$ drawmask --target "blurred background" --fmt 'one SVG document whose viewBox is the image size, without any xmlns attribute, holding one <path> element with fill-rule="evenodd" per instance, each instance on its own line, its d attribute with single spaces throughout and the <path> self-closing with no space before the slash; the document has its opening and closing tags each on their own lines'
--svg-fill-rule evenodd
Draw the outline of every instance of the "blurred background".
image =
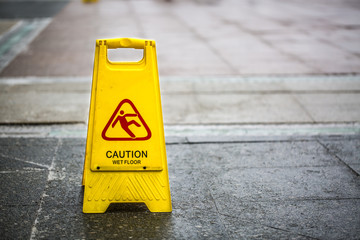
<svg viewBox="0 0 360 240">
<path fill-rule="evenodd" d="M 125 37 L 148 38 L 157 40 L 158 63 L 163 101 L 165 124 L 233 124 L 324 123 L 358 123 L 360 114 L 358 74 L 360 70 L 360 2 L 355 0 L 318 0 L 314 1 L 250 0 L 137 0 L 129 1 L 102 0 L 98 1 L 32 0 L 10 1 L 0 0 L 0 47 L 0 77 L 1 90 L 0 123 L 86 123 L 89 101 L 89 95 L 96 39 Z M 141 58 L 142 51 L 131 49 L 109 50 L 109 58 L 115 61 L 134 60 Z"/>
<path fill-rule="evenodd" d="M 191 124 L 314 123 L 358 123 L 360 116 L 360 105 L 358 75 L 360 68 L 360 2 L 355 0 L 318 0 L 314 1 L 250 0 L 135 0 L 131 1 L 113 0 L 90 1 L 38 0 L 4 1 L 0 0 L 1 29 L 0 74 L 1 89 L 0 123 L 86 123 L 95 45 L 95 39 L 124 37 L 149 38 L 157 40 L 158 63 L 163 99 L 165 124 Z M 109 51 L 109 58 L 115 61 L 136 60 L 141 58 L 143 51 L 131 49 L 117 49 Z"/>
<path fill-rule="evenodd" d="M 6 66 L 2 66 L 1 77 L 38 76 L 91 76 L 94 50 L 94 40 L 99 38 L 132 37 L 155 39 L 158 43 L 158 62 L 161 76 L 265 75 L 338 74 L 359 73 L 359 35 L 359 0 L 343 0 L 290 1 L 272 0 L 268 1 L 254 0 L 233 1 L 229 0 L 149 0 L 119 1 L 105 0 L 87 4 L 80 1 L 63 1 L 59 0 L 41 1 L 8 1 L 0 0 L 1 31 L 4 35 L 10 29 L 18 34 L 10 39 L 13 45 L 31 38 L 32 31 L 37 31 L 33 41 L 26 40 L 27 48 Z M 7 50 L 2 47 L 2 56 Z M 7 49 L 12 48 L 8 42 Z"/>
</svg>

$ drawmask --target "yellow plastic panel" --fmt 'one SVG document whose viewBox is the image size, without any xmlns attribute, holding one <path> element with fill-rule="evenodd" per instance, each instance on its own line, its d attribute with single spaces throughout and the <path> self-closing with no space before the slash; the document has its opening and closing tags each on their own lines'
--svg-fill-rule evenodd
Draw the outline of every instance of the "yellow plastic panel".
<svg viewBox="0 0 360 240">
<path fill-rule="evenodd" d="M 88 131 L 83 179 L 83 183 L 85 187 L 83 211 L 89 213 L 104 212 L 111 202 L 145 202 L 150 211 L 161 212 L 171 212 L 171 204 L 165 146 L 156 55 L 155 41 L 129 38 L 121 38 L 119 39 L 105 39 L 97 40 L 96 45 Z M 110 62 L 107 57 L 107 48 L 121 48 L 122 47 L 144 49 L 144 58 L 138 62 Z"/>
</svg>

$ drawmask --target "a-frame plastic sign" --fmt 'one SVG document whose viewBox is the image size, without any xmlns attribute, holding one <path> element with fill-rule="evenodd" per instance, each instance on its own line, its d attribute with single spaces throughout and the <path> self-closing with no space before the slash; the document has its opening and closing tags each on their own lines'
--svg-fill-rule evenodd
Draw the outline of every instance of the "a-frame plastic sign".
<svg viewBox="0 0 360 240">
<path fill-rule="evenodd" d="M 155 41 L 129 38 L 121 38 L 119 39 L 102 39 L 96 41 L 96 46 L 89 118 L 83 178 L 84 193 L 83 213 L 101 213 L 105 212 L 110 203 L 145 203 L 151 212 L 172 212 L 164 135 L 159 85 L 156 54 Z M 114 48 L 127 48 L 144 49 L 144 58 L 138 62 L 110 62 L 107 57 L 107 50 Z"/>
</svg>

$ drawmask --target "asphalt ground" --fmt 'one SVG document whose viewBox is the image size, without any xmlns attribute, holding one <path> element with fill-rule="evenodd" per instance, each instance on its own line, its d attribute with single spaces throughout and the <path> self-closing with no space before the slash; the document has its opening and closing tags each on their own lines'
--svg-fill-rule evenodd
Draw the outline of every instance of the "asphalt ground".
<svg viewBox="0 0 360 240">
<path fill-rule="evenodd" d="M 289 239 L 359 239 L 360 213 L 360 157 L 360 86 L 359 1 L 316 0 L 305 4 L 301 1 L 237 1 L 233 0 L 155 1 L 146 0 L 128 1 L 101 0 L 96 3 L 85 4 L 80 1 L 1 1 L 0 20 L 0 175 L 1 182 L 0 213 L 0 233 L 3 239 Z M 83 214 L 81 178 L 84 158 L 95 38 L 132 37 L 152 38 L 156 40 L 173 213 L 150 213 L 144 205 L 112 205 L 105 214 Z M 109 58 L 117 60 L 135 60 L 142 56 L 141 52 L 109 51 Z"/>
</svg>

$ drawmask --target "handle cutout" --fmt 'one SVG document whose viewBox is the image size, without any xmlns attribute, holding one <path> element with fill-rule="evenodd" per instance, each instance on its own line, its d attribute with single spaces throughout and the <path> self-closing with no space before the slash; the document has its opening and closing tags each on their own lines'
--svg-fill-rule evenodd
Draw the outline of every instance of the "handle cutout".
<svg viewBox="0 0 360 240">
<path fill-rule="evenodd" d="M 144 56 L 144 51 L 143 49 L 123 48 L 119 48 L 115 49 L 108 49 L 107 56 L 108 54 L 108 60 L 111 62 L 138 62 L 142 60 Z"/>
</svg>

